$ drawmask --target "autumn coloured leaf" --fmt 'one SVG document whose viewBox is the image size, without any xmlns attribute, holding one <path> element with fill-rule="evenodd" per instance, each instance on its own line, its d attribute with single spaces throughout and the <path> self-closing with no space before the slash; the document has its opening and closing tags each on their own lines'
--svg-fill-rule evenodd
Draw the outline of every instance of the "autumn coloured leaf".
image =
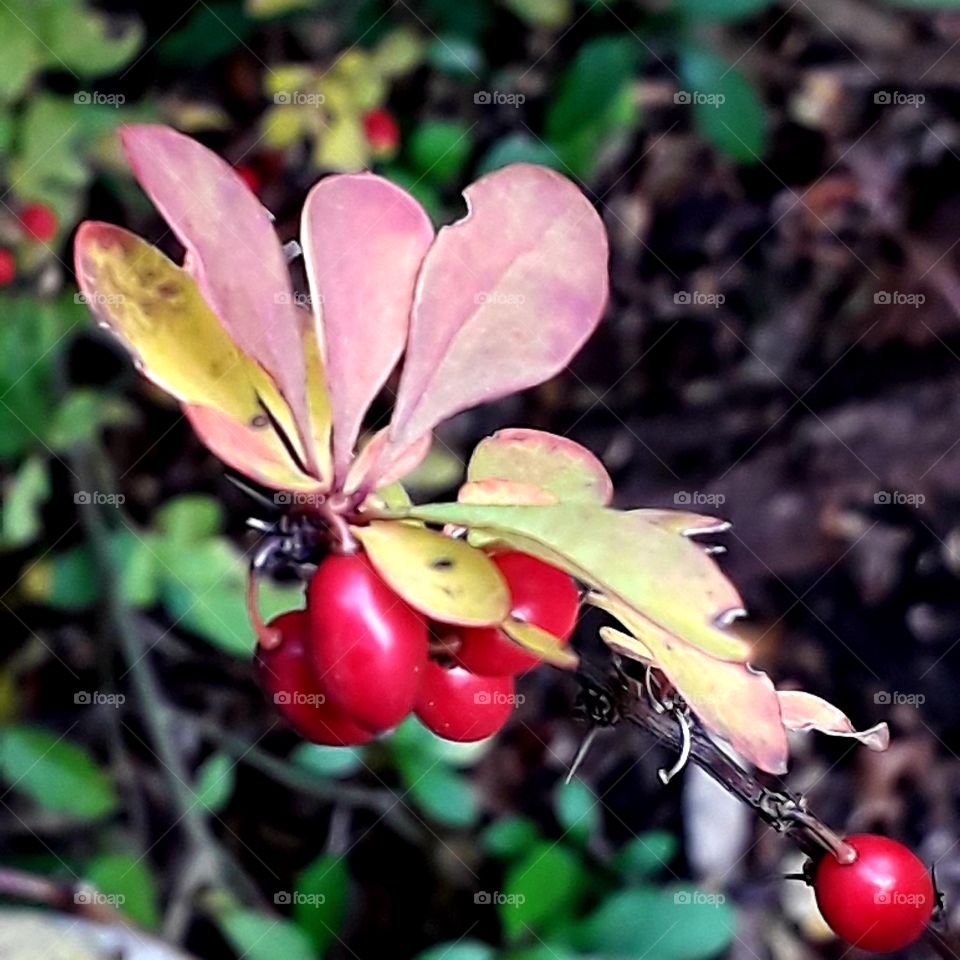
<svg viewBox="0 0 960 960">
<path fill-rule="evenodd" d="M 507 617 L 510 607 L 510 597 L 505 581 L 488 556 L 462 540 L 454 539 L 426 528 L 387 521 L 374 521 L 368 526 L 355 528 L 354 533 L 368 554 L 374 566 L 386 582 L 413 607 L 440 622 L 470 626 L 497 625 Z"/>
<path fill-rule="evenodd" d="M 408 515 L 433 523 L 463 526 L 480 533 L 485 543 L 501 543 L 543 559 L 598 590 L 614 596 L 674 636 L 682 637 L 687 643 L 722 659 L 745 660 L 750 646 L 724 627 L 733 613 L 742 611 L 742 601 L 735 589 L 699 544 L 660 525 L 657 514 L 650 523 L 644 511 L 620 512 L 592 504 L 559 504 L 551 506 L 488 506 L 459 503 L 415 506 Z"/>
<path fill-rule="evenodd" d="M 190 138 L 166 127 L 139 124 L 122 129 L 122 143 L 138 180 L 187 250 L 184 268 L 194 277 L 204 298 L 239 349 L 269 375 L 288 404 L 305 447 L 306 464 L 318 473 L 321 469 L 311 427 L 307 389 L 305 337 L 310 324 L 309 315 L 296 304 L 286 261 L 269 215 L 238 174 L 225 161 Z"/>
<path fill-rule="evenodd" d="M 777 693 L 768 676 L 744 663 L 717 660 L 637 614 L 617 600 L 595 592 L 588 595 L 588 602 L 613 615 L 629 630 L 631 636 L 609 631 L 604 638 L 616 652 L 635 659 L 652 662 L 665 676 L 707 728 L 724 738 L 745 758 L 770 773 L 781 774 L 787 771 L 788 745 Z"/>
<path fill-rule="evenodd" d="M 815 695 L 800 691 L 778 691 L 784 725 L 787 729 L 800 731 L 814 730 L 831 735 L 857 739 L 871 750 L 880 751 L 886 750 L 889 745 L 889 731 L 886 723 L 880 723 L 863 731 L 857 731 L 847 716 L 835 706 Z"/>
<path fill-rule="evenodd" d="M 193 278 L 153 247 L 127 231 L 108 224 L 86 222 L 78 232 L 75 249 L 78 281 L 88 304 L 101 324 L 122 337 L 147 376 L 182 402 L 198 433 L 226 462 L 268 486 L 278 489 L 314 489 L 318 481 L 300 471 L 268 424 L 266 412 L 293 433 L 293 416 L 269 377 L 237 347 L 201 295 Z"/>
<path fill-rule="evenodd" d="M 493 480 L 509 481 L 526 484 L 546 490 L 558 501 L 609 504 L 613 495 L 613 484 L 604 466 L 592 452 L 569 439 L 539 430 L 513 428 L 501 430 L 480 442 L 474 450 L 468 466 L 467 477 L 470 483 Z M 461 501 L 479 502 L 460 496 Z"/>
<path fill-rule="evenodd" d="M 598 324 L 607 299 L 607 243 L 604 228 L 594 208 L 571 182 L 546 168 L 517 164 L 486 175 L 464 191 L 469 213 L 463 220 L 441 229 L 423 264 L 411 317 L 410 337 L 391 427 L 391 441 L 404 447 L 428 432 L 438 423 L 467 408 L 537 384 L 562 371 Z"/>
<path fill-rule="evenodd" d="M 342 481 L 346 476 L 365 413 L 400 358 L 406 344 L 410 313 L 418 270 L 435 233 L 421 206 L 406 192 L 382 178 L 368 174 L 324 178 L 309 192 L 303 209 L 301 239 L 313 297 L 313 311 L 322 336 L 327 379 L 333 410 L 333 452 L 336 478 Z"/>
</svg>

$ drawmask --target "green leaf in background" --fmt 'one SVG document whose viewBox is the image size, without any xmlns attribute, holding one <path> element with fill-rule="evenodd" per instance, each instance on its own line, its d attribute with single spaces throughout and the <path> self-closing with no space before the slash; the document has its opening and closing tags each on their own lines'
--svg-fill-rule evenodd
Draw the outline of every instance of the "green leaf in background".
<svg viewBox="0 0 960 960">
<path fill-rule="evenodd" d="M 582 956 L 570 951 L 564 946 L 554 943 L 544 943 L 503 954 L 501 960 L 585 960 Z"/>
<path fill-rule="evenodd" d="M 100 391 L 87 388 L 77 388 L 70 391 L 58 406 L 48 433 L 48 444 L 54 450 L 60 452 L 66 451 L 77 444 L 94 441 L 105 428 L 129 424 L 135 421 L 136 413 L 133 407 L 123 399 Z"/>
<path fill-rule="evenodd" d="M 217 919 L 221 930 L 238 955 L 247 960 L 317 960 L 306 934 L 291 922 L 277 917 L 245 909 L 231 909 L 218 915 Z"/>
<path fill-rule="evenodd" d="M 46 460 L 39 456 L 33 456 L 24 461 L 16 473 L 5 481 L 0 516 L 0 547 L 7 549 L 22 547 L 34 541 L 42 529 L 41 511 L 50 494 L 49 472 Z"/>
<path fill-rule="evenodd" d="M 124 601 L 134 607 L 145 608 L 153 605 L 158 600 L 160 580 L 160 568 L 155 545 L 155 537 L 147 532 L 138 532 L 126 526 L 112 532 L 110 541 L 113 569 L 118 578 L 120 594 Z"/>
<path fill-rule="evenodd" d="M 104 15 L 88 8 L 78 0 L 60 0 L 53 4 L 47 4 L 43 21 L 45 28 L 45 41 L 50 53 L 47 65 L 54 68 L 66 68 L 82 77 L 89 78 L 112 73 L 129 63 L 141 48 L 145 35 L 142 25 L 136 21 L 129 21 L 120 33 L 108 29 L 108 21 Z M 116 24 L 117 18 L 111 17 L 110 24 Z"/>
<path fill-rule="evenodd" d="M 158 531 L 170 542 L 185 545 L 198 542 L 209 538 L 222 531 L 224 520 L 224 510 L 220 501 L 213 497 L 200 494 L 187 494 L 168 501 L 157 510 L 154 522 Z"/>
<path fill-rule="evenodd" d="M 295 897 L 293 915 L 295 921 L 321 955 L 336 940 L 346 913 L 348 884 L 349 880 L 346 861 L 343 856 L 321 855 L 299 874 L 294 886 Z"/>
<path fill-rule="evenodd" d="M 532 27 L 548 29 L 557 29 L 566 25 L 572 17 L 573 11 L 573 0 L 504 0 L 506 6 L 519 18 Z"/>
<path fill-rule="evenodd" d="M 51 731 L 19 724 L 0 730 L 0 778 L 15 791 L 29 796 L 36 804 L 44 809 L 85 818 L 99 818 L 114 812 L 118 806 L 118 798 L 109 775 L 98 766 L 84 748 Z"/>
<path fill-rule="evenodd" d="M 469 82 L 477 82 L 485 64 L 485 59 L 481 48 L 469 40 L 452 35 L 436 36 L 425 48 L 425 59 L 431 67 L 441 73 L 445 73 Z"/>
<path fill-rule="evenodd" d="M 766 153 L 768 136 L 768 119 L 765 107 L 752 84 L 739 70 L 711 52 L 700 48 L 687 47 L 682 50 L 679 60 L 680 73 L 687 88 L 682 94 L 689 98 L 699 131 L 712 145 L 732 159 L 744 164 L 758 163 Z"/>
<path fill-rule="evenodd" d="M 428 121 L 419 125 L 408 140 L 407 149 L 411 166 L 422 176 L 440 184 L 447 184 L 459 178 L 472 151 L 474 143 L 470 126 L 456 121 Z"/>
<path fill-rule="evenodd" d="M 427 768 L 401 761 L 398 765 L 410 795 L 420 809 L 433 820 L 452 827 L 468 828 L 479 819 L 480 812 L 471 782 L 468 777 L 441 764 L 435 764 Z"/>
<path fill-rule="evenodd" d="M 87 311 L 68 297 L 52 302 L 25 296 L 0 296 L 0 396 L 4 397 L 0 409 L 0 460 L 9 460 L 33 450 L 44 453 L 47 433 L 55 416 L 55 398 L 57 394 L 58 366 L 70 345 L 70 335 L 88 324 Z"/>
<path fill-rule="evenodd" d="M 291 753 L 289 759 L 297 766 L 326 777 L 347 777 L 359 771 L 364 765 L 362 749 L 355 747 L 335 747 L 306 743 L 301 743 Z"/>
<path fill-rule="evenodd" d="M 536 823 L 527 817 L 515 816 L 507 816 L 496 819 L 483 833 L 481 839 L 483 847 L 490 855 L 503 859 L 513 859 L 523 854 L 536 843 L 542 839 Z"/>
<path fill-rule="evenodd" d="M 242 658 L 251 658 L 254 648 L 254 634 L 246 611 L 247 562 L 234 545 L 225 539 L 215 538 L 187 545 L 165 541 L 162 546 L 161 595 L 168 614 L 182 627 L 195 632 L 220 650 Z M 265 581 L 260 588 L 261 611 L 267 619 L 280 612 L 302 606 L 302 589 L 297 586 L 280 586 Z"/>
<path fill-rule="evenodd" d="M 142 927 L 151 930 L 158 928 L 160 921 L 157 886 L 154 876 L 145 857 L 129 853 L 111 853 L 98 856 L 88 862 L 83 871 L 83 878 L 93 885 L 100 893 L 117 898 L 117 907 Z"/>
<path fill-rule="evenodd" d="M 699 960 L 719 954 L 733 939 L 735 928 L 735 914 L 720 895 L 680 887 L 663 890 L 644 886 L 617 891 L 572 930 L 575 946 L 583 951 L 616 957 L 655 955 L 661 960 Z"/>
<path fill-rule="evenodd" d="M 198 801 L 204 808 L 216 813 L 223 809 L 233 792 L 236 779 L 236 762 L 229 756 L 222 753 L 212 753 L 199 767 L 194 782 L 193 789 Z"/>
<path fill-rule="evenodd" d="M 53 610 L 78 611 L 88 609 L 100 599 L 100 579 L 96 570 L 92 554 L 87 545 L 81 544 L 58 553 L 28 562 L 20 577 L 19 586 L 26 599 L 31 602 L 44 604 Z"/>
<path fill-rule="evenodd" d="M 494 960 L 496 952 L 492 947 L 479 941 L 471 940 L 460 940 L 458 941 L 438 944 L 417 955 L 416 960 Z"/>
<path fill-rule="evenodd" d="M 221 2 L 201 3 L 192 8 L 188 17 L 178 28 L 164 37 L 157 45 L 157 53 L 161 59 L 176 66 L 193 67 L 204 66 L 233 51 L 253 36 L 260 26 L 256 19 L 247 16 L 242 4 L 221 0 Z"/>
<path fill-rule="evenodd" d="M 560 78 L 556 95 L 547 108 L 544 128 L 545 138 L 562 159 L 563 163 L 578 175 L 588 176 L 606 139 L 619 129 L 629 129 L 636 121 L 636 111 L 630 89 L 639 66 L 642 49 L 632 37 L 620 35 L 598 37 L 585 42 Z"/>
<path fill-rule="evenodd" d="M 735 21 L 749 18 L 775 5 L 776 0 L 674 0 L 670 10 L 694 22 L 710 20 L 719 21 Z"/>
<path fill-rule="evenodd" d="M 447 0 L 420 0 L 419 6 L 420 14 L 434 32 L 444 36 L 449 34 L 462 38 L 476 41 L 490 26 L 493 13 L 492 6 L 488 0 L 460 0 L 456 3 L 452 3 Z"/>
<path fill-rule="evenodd" d="M 589 874 L 577 855 L 561 845 L 551 841 L 542 841 L 530 849 L 525 857 L 511 866 L 505 875 L 502 902 L 497 906 L 501 922 L 507 938 L 514 941 L 531 932 L 541 938 L 549 936 L 550 930 L 559 923 L 567 920 L 592 885 Z"/>
<path fill-rule="evenodd" d="M 556 806 L 557 818 L 565 833 L 581 843 L 585 843 L 599 830 L 601 817 L 601 803 L 584 781 L 574 780 L 569 783 L 563 784 L 558 788 L 556 796 Z"/>
<path fill-rule="evenodd" d="M 615 870 L 626 878 L 635 881 L 645 879 L 665 869 L 677 854 L 677 841 L 674 835 L 666 831 L 650 831 L 634 838 L 622 847 L 612 859 L 611 864 Z"/>
<path fill-rule="evenodd" d="M 513 163 L 529 163 L 542 165 L 561 170 L 564 164 L 553 149 L 524 131 L 510 133 L 496 141 L 481 158 L 477 165 L 477 175 L 479 176 Z"/>
<path fill-rule="evenodd" d="M 39 38 L 18 19 L 18 13 L 10 4 L 0 5 L 0 35 L 3 39 L 3 68 L 0 72 L 0 104 L 9 103 L 19 98 L 27 89 L 33 76 L 43 62 L 46 54 Z"/>
</svg>

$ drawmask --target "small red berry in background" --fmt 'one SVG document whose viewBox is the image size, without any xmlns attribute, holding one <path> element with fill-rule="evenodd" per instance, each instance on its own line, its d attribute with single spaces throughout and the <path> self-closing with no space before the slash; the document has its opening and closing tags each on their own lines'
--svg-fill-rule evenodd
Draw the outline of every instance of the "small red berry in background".
<svg viewBox="0 0 960 960">
<path fill-rule="evenodd" d="M 564 572 L 532 556 L 519 552 L 510 551 L 493 555 L 492 559 L 506 580 L 511 596 L 511 616 L 545 630 L 565 643 L 572 634 L 577 622 L 580 598 L 575 582 Z M 471 672 L 485 676 L 517 675 L 539 665 L 541 661 L 534 655 L 523 650 L 497 627 L 467 628 L 462 630 L 462 646 L 457 655 L 457 662 Z"/>
<path fill-rule="evenodd" d="M 235 171 L 253 193 L 258 194 L 262 188 L 262 182 L 260 177 L 254 168 L 249 165 L 241 163 L 234 167 Z"/>
<path fill-rule="evenodd" d="M 428 655 L 428 632 L 425 618 L 394 593 L 378 574 L 364 553 L 347 555 L 330 554 L 319 566 L 308 587 L 308 608 L 311 624 L 308 639 L 315 669 L 333 702 L 366 728 L 379 732 L 395 727 L 412 710 Z"/>
<path fill-rule="evenodd" d="M 474 742 L 491 736 L 501 729 L 510 715 L 515 701 L 513 677 L 480 677 L 459 666 L 445 667 L 431 660 L 426 667 L 416 703 L 416 713 L 421 722 L 434 733 L 446 739 L 459 742 Z"/>
<path fill-rule="evenodd" d="M 40 242 L 47 242 L 53 239 L 56 235 L 59 225 L 57 216 L 50 207 L 41 203 L 32 203 L 23 208 L 18 218 L 23 231 L 33 240 Z"/>
<path fill-rule="evenodd" d="M 12 253 L 8 250 L 0 249 L 0 287 L 7 286 L 15 279 L 16 273 L 16 262 Z"/>
<path fill-rule="evenodd" d="M 356 745 L 368 742 L 373 736 L 330 700 L 325 686 L 315 673 L 307 642 L 311 625 L 308 612 L 298 610 L 283 614 L 272 621 L 270 626 L 279 630 L 282 638 L 279 646 L 270 650 L 259 649 L 256 656 L 255 668 L 261 685 L 290 724 L 305 738 L 320 744 L 337 746 Z"/>
<path fill-rule="evenodd" d="M 903 948 L 920 938 L 930 919 L 935 905 L 935 893 L 929 872 L 920 859 L 901 843 L 878 835 L 862 834 L 845 838 L 857 853 L 857 860 L 843 865 L 831 854 L 825 855 L 815 871 L 814 886 L 818 906 L 828 924 L 839 937 L 853 945 L 876 952 L 888 952 Z"/>
<path fill-rule="evenodd" d="M 366 139 L 374 151 L 379 154 L 388 154 L 394 151 L 400 143 L 400 132 L 398 124 L 392 115 L 387 109 L 381 107 L 368 111 L 363 118 L 363 122 Z"/>
</svg>

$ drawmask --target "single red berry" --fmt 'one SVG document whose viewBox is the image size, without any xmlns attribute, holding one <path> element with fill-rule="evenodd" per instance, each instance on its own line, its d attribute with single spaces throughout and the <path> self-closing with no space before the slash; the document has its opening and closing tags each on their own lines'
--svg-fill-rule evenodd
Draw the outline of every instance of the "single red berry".
<svg viewBox="0 0 960 960">
<path fill-rule="evenodd" d="M 262 182 L 260 176 L 250 165 L 240 163 L 233 167 L 235 171 L 253 193 L 258 194 L 262 187 Z"/>
<path fill-rule="evenodd" d="M 814 886 L 818 906 L 828 924 L 841 939 L 864 949 L 879 952 L 899 950 L 917 940 L 929 923 L 935 903 L 935 893 L 929 872 L 920 859 L 901 843 L 878 835 L 860 834 L 845 838 L 858 854 L 855 861 L 843 865 L 832 855 L 825 855 L 815 871 Z"/>
<path fill-rule="evenodd" d="M 281 631 L 282 639 L 278 647 L 271 650 L 257 649 L 255 667 L 260 682 L 289 723 L 305 738 L 317 743 L 328 745 L 353 745 L 366 743 L 374 734 L 360 725 L 330 700 L 316 675 L 306 642 L 310 627 L 310 621 L 306 611 L 284 613 L 269 624 Z"/>
<path fill-rule="evenodd" d="M 397 148 L 400 138 L 400 132 L 398 124 L 390 112 L 382 106 L 369 111 L 363 116 L 363 122 L 366 139 L 376 153 L 389 153 Z"/>
<path fill-rule="evenodd" d="M 513 676 L 481 677 L 459 666 L 445 667 L 432 660 L 427 664 L 416 704 L 416 714 L 425 726 L 439 736 L 456 742 L 474 742 L 491 736 L 501 729 L 512 711 L 516 699 Z"/>
<path fill-rule="evenodd" d="M 54 238 L 58 229 L 58 218 L 51 208 L 41 203 L 32 203 L 23 208 L 19 215 L 19 221 L 24 232 L 32 239 L 39 242 L 48 242 Z"/>
<path fill-rule="evenodd" d="M 8 250 L 4 249 L 0 249 L 0 287 L 7 286 L 15 279 L 16 273 L 16 262 L 12 253 Z"/>
<path fill-rule="evenodd" d="M 576 625 L 579 607 L 579 594 L 575 583 L 566 573 L 530 555 L 513 551 L 496 554 L 491 558 L 505 578 L 511 595 L 511 616 L 534 625 L 557 637 L 565 643 L 570 637 Z M 536 656 L 522 649 L 497 627 L 463 628 L 462 633 L 463 644 L 457 655 L 458 662 L 473 673 L 485 676 L 516 675 L 536 666 L 541 662 Z"/>
<path fill-rule="evenodd" d="M 425 619 L 393 592 L 376 571 L 366 555 L 358 553 L 350 555 L 332 555 L 323 560 L 308 587 L 308 602 L 311 624 L 309 642 L 315 668 L 332 701 L 364 726 L 381 732 L 398 724 L 412 709 L 428 654 L 428 633 Z"/>
</svg>

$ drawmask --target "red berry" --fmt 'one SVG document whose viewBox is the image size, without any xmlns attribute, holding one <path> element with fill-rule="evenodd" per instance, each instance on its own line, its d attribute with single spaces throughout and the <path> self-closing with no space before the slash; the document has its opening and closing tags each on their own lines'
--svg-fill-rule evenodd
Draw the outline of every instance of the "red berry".
<svg viewBox="0 0 960 960">
<path fill-rule="evenodd" d="M 315 673 L 306 643 L 310 622 L 306 611 L 292 611 L 276 618 L 270 625 L 281 630 L 282 638 L 279 646 L 271 650 L 258 649 L 255 666 L 261 685 L 265 688 L 290 724 L 306 739 L 326 745 L 348 745 L 361 744 L 370 740 L 373 734 L 354 721 L 330 700 Z"/>
<path fill-rule="evenodd" d="M 331 699 L 364 726 L 376 731 L 386 730 L 398 724 L 412 709 L 428 654 L 428 633 L 425 619 L 389 588 L 364 554 L 330 555 L 320 565 L 309 586 L 308 605 L 311 621 L 310 645 L 315 668 Z"/>
<path fill-rule="evenodd" d="M 39 242 L 48 242 L 55 237 L 58 227 L 58 218 L 51 208 L 41 203 L 32 203 L 23 208 L 19 215 L 19 221 L 24 232 L 32 239 Z"/>
<path fill-rule="evenodd" d="M 235 171 L 254 194 L 259 193 L 262 187 L 261 179 L 257 172 L 250 166 L 246 164 L 237 164 L 234 168 Z"/>
<path fill-rule="evenodd" d="M 400 135 L 398 124 L 389 111 L 381 107 L 368 111 L 363 118 L 363 122 L 366 139 L 372 148 L 379 153 L 388 153 L 396 149 L 399 143 Z"/>
<path fill-rule="evenodd" d="M 532 556 L 518 552 L 503 552 L 491 557 L 506 579 L 511 595 L 511 616 L 534 625 L 566 642 L 575 628 L 579 606 L 579 594 L 574 581 L 564 572 Z M 463 644 L 457 656 L 458 662 L 473 673 L 485 676 L 515 675 L 537 666 L 540 660 L 520 647 L 497 627 L 464 628 L 462 632 Z"/>
<path fill-rule="evenodd" d="M 484 739 L 498 732 L 508 719 L 515 703 L 513 677 L 480 677 L 459 666 L 446 668 L 431 660 L 427 664 L 416 704 L 416 714 L 425 726 L 439 736 L 456 742 L 471 742 Z"/>
<path fill-rule="evenodd" d="M 828 924 L 840 938 L 864 949 L 879 952 L 899 950 L 918 939 L 929 922 L 935 903 L 934 887 L 926 867 L 908 848 L 893 840 L 878 835 L 860 834 L 845 839 L 857 851 L 857 860 L 843 865 L 832 855 L 826 855 L 817 867 L 814 882 L 817 903 Z"/>
<path fill-rule="evenodd" d="M 9 251 L 4 249 L 0 249 L 0 287 L 8 285 L 15 279 L 16 273 L 16 263 L 13 254 Z"/>
</svg>

